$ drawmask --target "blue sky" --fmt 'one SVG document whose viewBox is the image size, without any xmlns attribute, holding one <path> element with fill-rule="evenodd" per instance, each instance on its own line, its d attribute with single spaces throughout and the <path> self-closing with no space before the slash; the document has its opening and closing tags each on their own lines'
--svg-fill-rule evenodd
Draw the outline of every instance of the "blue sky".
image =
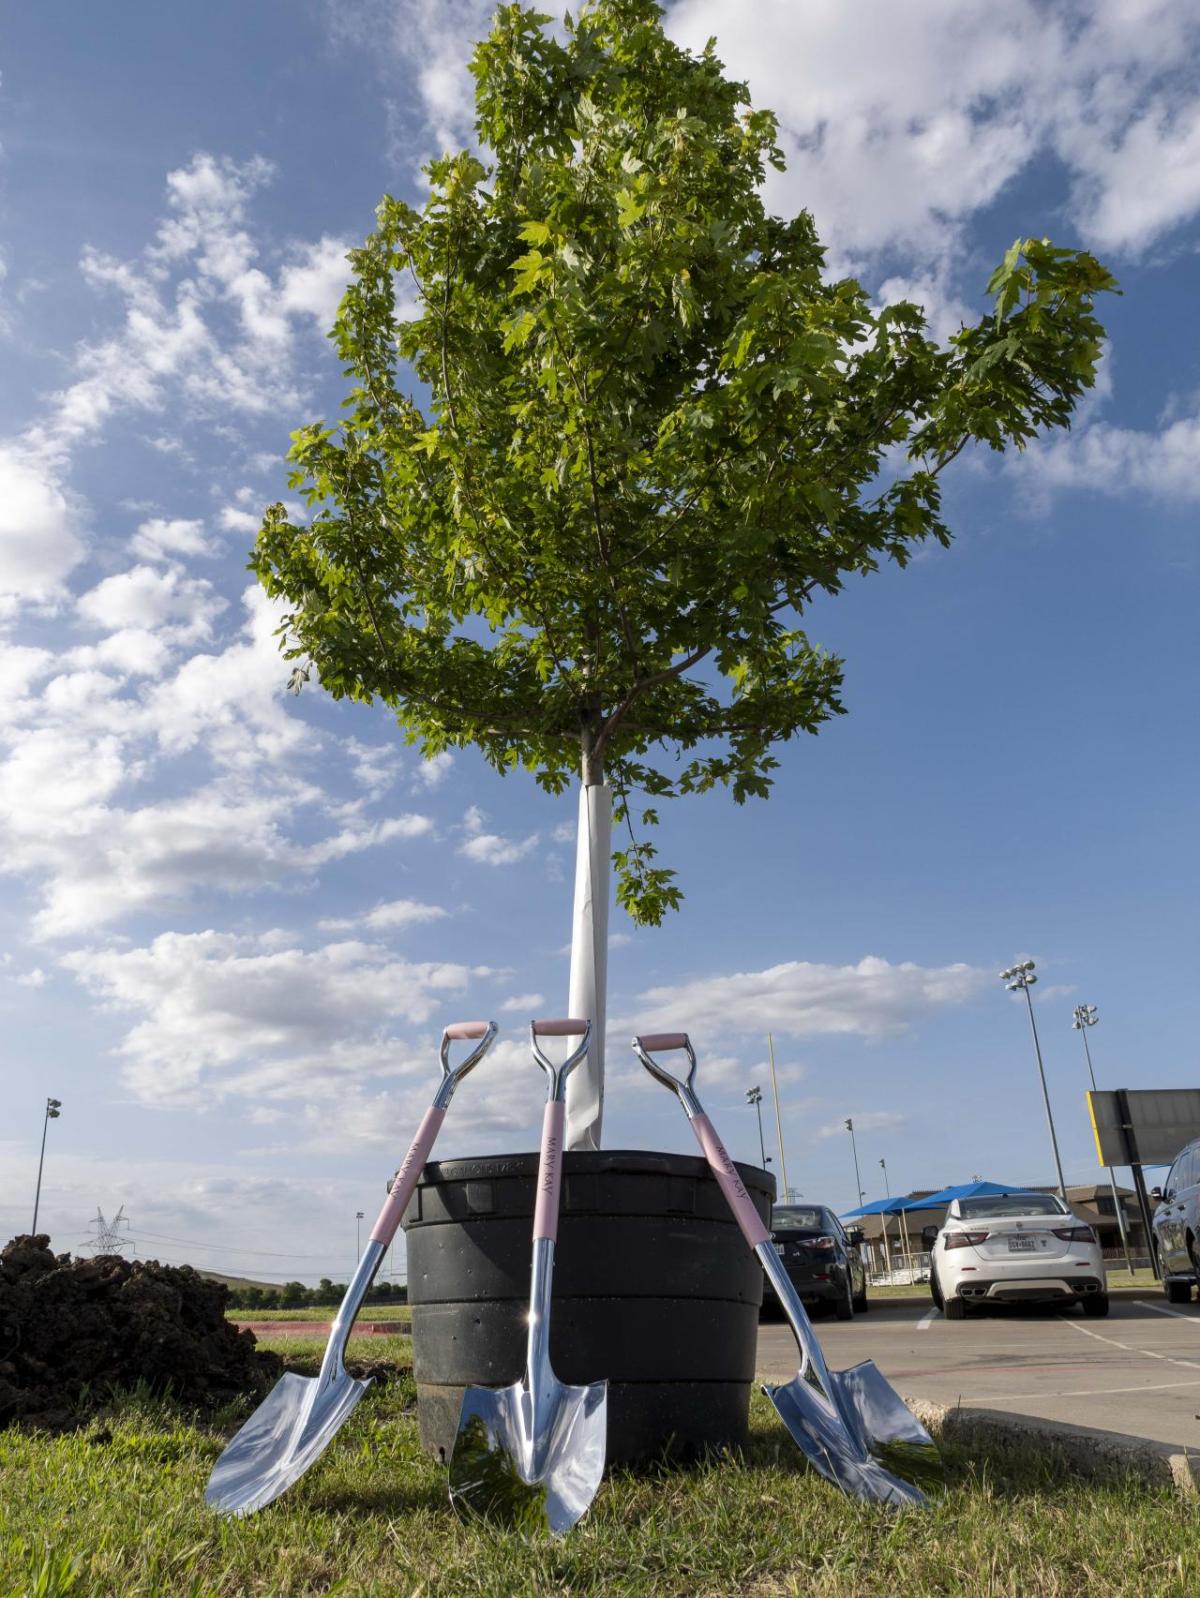
<svg viewBox="0 0 1200 1598">
<path fill-rule="evenodd" d="M 338 407 L 343 382 L 324 335 L 345 278 L 344 252 L 364 235 L 385 189 L 419 202 L 421 161 L 472 134 L 465 61 L 489 8 L 468 3 L 214 4 L 192 9 L 129 2 L 118 9 L 50 6 L 12 11 L 0 37 L 0 862 L 1 1230 L 27 1226 L 44 1095 L 65 1100 L 48 1155 L 42 1214 L 60 1248 L 80 1243 L 96 1205 L 131 1212 L 140 1252 L 274 1277 L 343 1274 L 353 1261 L 353 1211 L 374 1211 L 433 1085 L 439 1026 L 462 1014 L 495 1014 L 507 1039 L 454 1104 L 441 1152 L 464 1154 L 533 1146 L 542 1088 L 519 1043 L 525 1018 L 565 1005 L 574 809 L 465 755 L 424 769 L 379 713 L 286 692 L 269 610 L 244 568 L 262 505 L 285 493 L 288 431 Z M 667 25 L 689 45 L 715 33 L 726 63 L 780 116 L 790 167 L 768 193 L 775 210 L 813 209 L 834 271 L 855 271 L 880 299 L 917 297 L 942 330 L 978 314 L 989 269 L 1020 232 L 1093 248 L 1121 278 L 1100 385 L 1072 432 L 1010 461 L 963 459 L 946 488 L 956 544 L 860 583 L 810 613 L 810 633 L 847 658 L 847 717 L 783 753 L 772 801 L 740 809 L 715 794 L 665 812 L 661 849 L 688 894 L 683 912 L 658 931 L 636 932 L 613 911 L 608 1145 L 689 1149 L 678 1110 L 622 1060 L 633 1024 L 689 1025 L 702 1045 L 707 1096 L 736 1155 L 757 1152 L 745 1087 L 763 1079 L 767 1026 L 776 1034 L 792 1185 L 845 1209 L 855 1197 L 843 1117 L 854 1115 L 869 1196 L 885 1157 L 893 1191 L 983 1175 L 1033 1183 L 1053 1177 L 1026 1021 L 995 975 L 1018 954 L 1039 960 L 1038 1016 L 1068 1179 L 1095 1179 L 1074 1004 L 1100 1006 L 1092 1043 L 1102 1084 L 1165 1087 L 1196 1083 L 1197 501 L 1200 496 L 1200 367 L 1194 306 L 1200 205 L 1200 20 L 1169 3 L 1007 5 L 1001 37 L 994 6 L 935 0 L 896 6 L 680 0 Z"/>
</svg>

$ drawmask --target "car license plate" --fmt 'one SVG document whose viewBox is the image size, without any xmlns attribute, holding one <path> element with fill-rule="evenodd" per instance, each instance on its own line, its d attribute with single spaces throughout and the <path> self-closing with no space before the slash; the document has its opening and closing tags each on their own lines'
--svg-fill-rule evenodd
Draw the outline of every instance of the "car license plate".
<svg viewBox="0 0 1200 1598">
<path fill-rule="evenodd" d="M 1036 1249 L 1036 1238 L 1032 1236 L 1017 1236 L 1008 1238 L 1008 1247 L 1011 1252 L 1026 1251 L 1032 1251 Z"/>
</svg>

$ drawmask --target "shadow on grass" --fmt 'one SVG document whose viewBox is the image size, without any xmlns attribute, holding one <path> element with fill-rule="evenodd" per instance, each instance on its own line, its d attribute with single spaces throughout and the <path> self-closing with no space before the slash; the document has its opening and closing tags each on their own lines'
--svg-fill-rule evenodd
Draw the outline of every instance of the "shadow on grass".
<svg viewBox="0 0 1200 1598">
<path fill-rule="evenodd" d="M 945 1488 L 930 1496 L 933 1502 L 964 1493 L 982 1493 L 1014 1503 L 1041 1498 L 1060 1492 L 1066 1478 L 1082 1484 L 1085 1479 L 1069 1467 L 1059 1449 L 1018 1439 L 1011 1442 L 974 1441 L 970 1443 L 948 1439 L 937 1443 L 945 1465 Z M 614 1466 L 606 1475 L 612 1481 L 679 1483 L 700 1475 L 733 1469 L 746 1472 L 767 1471 L 802 1480 L 821 1481 L 781 1425 L 765 1420 L 752 1420 L 744 1446 L 687 1453 L 673 1452 L 669 1443 L 657 1457 L 637 1464 Z M 1103 1485 L 1121 1491 L 1120 1481 L 1086 1482 L 1089 1489 Z"/>
<path fill-rule="evenodd" d="M 353 1488 L 324 1488 L 313 1494 L 307 1506 L 311 1510 L 334 1514 L 350 1511 L 357 1513 L 378 1513 L 390 1519 L 400 1515 L 423 1511 L 436 1513 L 442 1511 L 451 1518 L 452 1512 L 445 1478 L 419 1484 L 398 1483 L 394 1486 L 377 1486 Z"/>
</svg>

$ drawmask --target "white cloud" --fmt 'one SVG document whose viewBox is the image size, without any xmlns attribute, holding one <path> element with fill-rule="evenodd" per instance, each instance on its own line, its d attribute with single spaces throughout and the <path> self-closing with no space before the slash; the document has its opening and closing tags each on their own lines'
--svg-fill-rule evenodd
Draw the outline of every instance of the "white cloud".
<svg viewBox="0 0 1200 1598">
<path fill-rule="evenodd" d="M 256 535 L 262 524 L 262 516 L 246 511 L 235 506 L 226 506 L 221 510 L 219 518 L 222 528 L 228 531 Z"/>
<path fill-rule="evenodd" d="M 335 35 L 354 42 L 377 57 L 382 45 L 411 66 L 434 145 L 433 154 L 473 144 L 474 82 L 466 66 L 474 43 L 488 31 L 495 0 L 386 0 L 382 5 L 376 0 L 344 0 L 327 11 Z M 412 157 L 411 144 L 405 153 Z"/>
<path fill-rule="evenodd" d="M 69 501 L 49 470 L 24 451 L 10 444 L 0 444 L 0 608 L 14 601 L 43 602 L 59 596 L 65 579 L 86 553 Z"/>
<path fill-rule="evenodd" d="M 518 841 L 495 834 L 481 833 L 470 838 L 460 846 L 460 853 L 473 861 L 493 866 L 513 864 L 528 856 L 538 843 L 538 835 L 534 834 Z"/>
<path fill-rule="evenodd" d="M 448 751 L 444 751 L 421 761 L 417 768 L 417 779 L 426 789 L 433 789 L 439 786 L 449 774 L 454 764 L 454 755 Z"/>
<path fill-rule="evenodd" d="M 209 930 L 198 934 L 163 933 L 148 946 L 129 950 L 85 949 L 64 956 L 62 962 L 105 1006 L 138 1017 L 121 1045 L 124 1084 L 143 1102 L 194 1102 L 227 1094 L 281 1099 L 337 1096 L 344 1079 L 405 1075 L 432 1065 L 434 1051 L 429 1042 L 418 1052 L 395 1033 L 398 1026 L 420 1026 L 433 1038 L 451 1001 L 457 1010 L 474 974 L 466 964 L 403 962 L 381 946 L 354 941 L 327 944 L 314 950 Z"/>
<path fill-rule="evenodd" d="M 1135 494 L 1139 497 L 1188 504 L 1200 501 L 1200 415 L 1189 415 L 1170 422 L 1157 431 L 1131 429 L 1100 421 L 1032 445 L 1012 467 L 1024 492 L 1036 498 L 1054 490 L 1077 489 L 1111 495 Z"/>
<path fill-rule="evenodd" d="M 99 584 L 80 600 L 80 612 L 96 624 L 118 627 L 98 644 L 70 650 L 56 660 L 48 651 L 15 648 L 1 657 L 11 693 L 0 704 L 0 723 L 6 722 L 7 757 L 0 766 L 0 870 L 30 878 L 39 893 L 33 928 L 39 936 L 65 938 L 134 914 L 171 914 L 200 905 L 210 912 L 215 898 L 310 882 L 322 866 L 363 850 L 431 835 L 431 818 L 410 812 L 373 820 L 352 813 L 331 832 L 308 824 L 306 838 L 291 833 L 307 812 L 334 811 L 320 789 L 287 775 L 289 759 L 316 746 L 316 738 L 286 707 L 273 628 L 275 611 L 260 590 L 247 590 L 247 626 L 222 651 L 194 656 L 143 688 L 125 692 L 125 679 L 149 670 L 164 672 L 168 645 L 183 634 L 182 615 L 214 609 L 209 585 L 185 582 L 176 568 L 139 567 Z M 174 758 L 201 757 L 216 774 L 206 778 L 190 771 L 180 796 Z M 120 625 L 137 614 L 161 625 L 158 634 Z"/>
<path fill-rule="evenodd" d="M 1009 0 L 1001 24 L 986 0 L 864 0 L 850 7 L 837 0 L 758 0 L 750 28 L 739 0 L 682 0 L 668 14 L 668 30 L 693 49 L 713 34 L 730 72 L 747 80 L 755 103 L 778 112 L 789 171 L 768 184 L 772 202 L 790 210 L 808 206 L 833 250 L 853 256 L 898 246 L 924 261 L 959 245 L 963 224 L 1034 163 L 1057 159 L 1067 170 L 1073 223 L 1098 247 L 1138 251 L 1200 207 L 1200 95 L 1190 67 L 1200 40 L 1200 15 L 1164 0 L 1067 0 L 1056 6 Z"/>
<path fill-rule="evenodd" d="M 460 846 L 459 853 L 476 862 L 494 866 L 516 863 L 531 853 L 538 843 L 540 835 L 535 833 L 519 841 L 484 831 L 485 816 L 478 806 L 470 805 L 465 813 L 462 826 L 468 837 Z"/>
<path fill-rule="evenodd" d="M 780 1034 L 795 1037 L 848 1033 L 873 1040 L 905 1034 L 921 1015 L 969 1000 L 993 975 L 963 963 L 933 969 L 906 962 L 895 964 L 871 955 L 854 965 L 834 966 L 793 960 L 761 971 L 708 976 L 674 985 L 651 988 L 640 994 L 635 1016 L 637 1029 L 682 1028 L 696 1038 L 720 1038 L 736 1033 L 758 1036 L 769 1028 Z"/>
<path fill-rule="evenodd" d="M 167 210 L 151 243 L 125 260 L 90 248 L 84 251 L 80 267 L 86 282 L 99 293 L 117 297 L 123 317 L 114 333 L 77 348 L 74 379 L 53 398 L 47 419 L 30 441 L 45 460 L 62 464 L 77 443 L 93 437 L 122 411 L 166 411 L 171 401 L 188 413 L 223 424 L 231 413 L 262 417 L 296 408 L 303 388 L 297 362 L 296 332 L 325 317 L 337 286 L 336 254 L 346 246 L 330 238 L 287 245 L 275 270 L 250 231 L 250 213 L 256 194 L 273 176 L 270 163 L 256 157 L 242 163 L 201 153 L 166 176 Z M 341 261 L 343 282 L 349 268 Z"/>
<path fill-rule="evenodd" d="M 323 920 L 317 924 L 324 931 L 344 931 L 358 926 L 374 931 L 398 930 L 408 926 L 424 924 L 447 917 L 448 912 L 442 907 L 414 900 L 399 899 L 378 904 L 371 910 L 359 916 Z"/>
<path fill-rule="evenodd" d="M 297 248 L 297 259 L 285 266 L 280 274 L 279 303 L 285 312 L 298 315 L 306 314 L 313 318 L 322 332 L 328 331 L 333 324 L 340 300 L 349 281 L 350 271 L 347 255 L 350 245 L 345 239 L 322 237 L 318 242 Z"/>
<path fill-rule="evenodd" d="M 380 745 L 368 744 L 354 738 L 344 740 L 344 746 L 353 761 L 353 777 L 364 789 L 368 798 L 375 801 L 380 798 L 394 785 L 400 764 L 400 752 L 394 744 Z"/>
<path fill-rule="evenodd" d="M 226 608 L 226 603 L 206 580 L 187 577 L 177 565 L 164 569 L 139 564 L 119 574 L 107 578 L 79 598 L 76 607 L 81 618 L 95 626 L 110 631 L 126 628 L 154 629 L 170 622 L 180 624 L 188 638 L 202 639 L 210 634 L 212 621 Z"/>
<path fill-rule="evenodd" d="M 144 560 L 169 560 L 200 556 L 211 556 L 217 553 L 215 545 L 207 538 L 201 521 L 178 518 L 170 519 L 155 517 L 140 524 L 131 543 L 131 551 Z"/>
<path fill-rule="evenodd" d="M 507 1013 L 515 1012 L 530 1016 L 541 1010 L 545 1003 L 545 996 L 536 992 L 513 996 L 503 1002 L 500 1006 L 501 1011 Z"/>
<path fill-rule="evenodd" d="M 53 671 L 57 658 L 52 651 L 38 647 L 6 643 L 0 653 L 0 707 L 5 707 L 8 717 L 12 715 L 14 705 L 18 705 L 24 695 L 36 681 Z"/>
</svg>

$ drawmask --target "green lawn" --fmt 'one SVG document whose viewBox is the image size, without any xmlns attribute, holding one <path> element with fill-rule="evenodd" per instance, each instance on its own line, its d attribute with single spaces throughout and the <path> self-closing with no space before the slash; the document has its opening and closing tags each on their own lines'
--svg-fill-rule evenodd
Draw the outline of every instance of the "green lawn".
<svg viewBox="0 0 1200 1598">
<path fill-rule="evenodd" d="M 956 1598 L 1080 1598 L 1081 1594 L 1191 1598 L 1200 1588 L 1200 1539 L 1195 1508 L 1168 1493 L 1071 1481 L 1053 1458 L 949 1455 L 951 1490 L 930 1512 L 899 1515 L 851 1502 L 805 1471 L 768 1404 L 756 1397 L 751 1443 L 743 1456 L 718 1458 L 685 1470 L 618 1472 L 603 1486 L 588 1517 L 562 1541 L 546 1542 L 458 1523 L 446 1504 L 445 1472 L 418 1451 L 407 1339 L 372 1337 L 351 1344 L 351 1357 L 392 1363 L 394 1378 L 369 1394 L 327 1454 L 281 1501 L 246 1521 L 217 1520 L 202 1505 L 203 1485 L 235 1417 L 224 1427 L 200 1425 L 171 1406 L 132 1399 L 85 1430 L 59 1439 L 0 1431 L 0 1598 L 269 1598 L 338 1593 L 357 1598 L 629 1598 L 781 1598 L 952 1595 Z M 275 1344 L 308 1373 L 316 1370 L 318 1352 L 296 1340 Z"/>
<path fill-rule="evenodd" d="M 337 1306 L 291 1308 L 262 1310 L 232 1309 L 225 1311 L 228 1319 L 247 1322 L 265 1322 L 276 1321 L 293 1322 L 306 1321 L 331 1322 L 336 1314 Z M 408 1304 L 366 1305 L 359 1313 L 358 1319 L 369 1322 L 375 1322 L 395 1319 L 408 1322 L 411 1314 Z"/>
</svg>

